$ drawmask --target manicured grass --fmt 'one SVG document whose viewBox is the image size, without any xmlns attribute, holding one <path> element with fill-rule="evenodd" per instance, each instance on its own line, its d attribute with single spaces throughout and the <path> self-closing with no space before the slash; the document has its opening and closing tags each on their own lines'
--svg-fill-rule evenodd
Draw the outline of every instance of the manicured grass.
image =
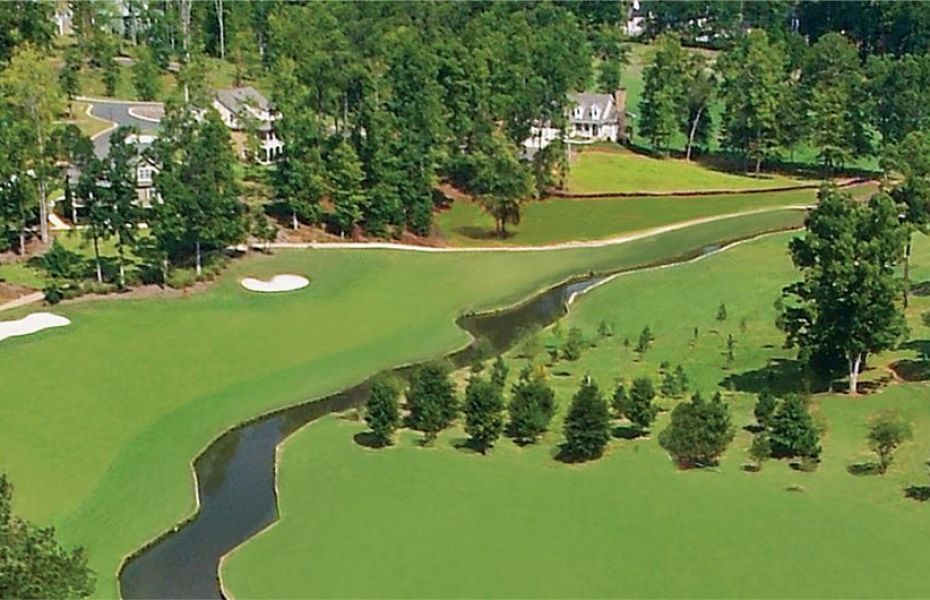
<svg viewBox="0 0 930 600">
<path fill-rule="evenodd" d="M 781 462 L 768 462 L 757 475 L 741 471 L 750 435 L 741 429 L 718 468 L 686 472 L 677 471 L 655 440 L 669 418 L 663 413 L 647 439 L 612 441 L 607 456 L 591 464 L 570 467 L 553 460 L 562 414 L 581 377 L 588 372 L 609 394 L 617 378 L 656 373 L 661 360 L 684 364 L 693 387 L 711 394 L 726 377 L 764 367 L 768 359 L 790 357 L 775 326 L 772 302 L 783 285 L 796 276 L 784 251 L 789 235 L 777 235 L 689 265 L 620 277 L 583 297 L 561 328 L 579 325 L 590 339 L 602 319 L 614 322 L 616 335 L 601 340 L 576 363 L 561 361 L 550 370 L 561 406 L 555 427 L 538 445 L 524 448 L 502 440 L 488 458 L 455 448 L 465 437 L 460 427 L 444 433 L 432 449 L 419 448 L 412 432 L 403 432 L 396 447 L 375 451 L 355 445 L 351 437 L 365 425 L 333 416 L 306 428 L 286 443 L 279 470 L 281 521 L 230 555 L 222 573 L 228 589 L 237 597 L 923 597 L 930 595 L 930 581 L 924 576 L 925 540 L 930 533 L 926 506 L 903 498 L 902 486 L 927 482 L 926 469 L 930 415 L 924 384 L 898 385 L 869 396 L 823 395 L 814 400 L 815 419 L 826 424 L 823 461 L 815 473 L 796 472 Z M 852 477 L 845 466 L 864 455 L 867 414 L 882 407 L 898 407 L 914 424 L 916 440 L 901 447 L 891 472 L 883 477 Z M 726 394 L 736 428 L 752 422 L 753 396 L 738 387 Z M 648 323 L 657 336 L 653 347 L 639 363 L 622 343 Z M 914 339 L 925 339 L 930 331 L 915 318 L 930 302 L 921 298 L 911 314 Z M 737 338 L 735 364 L 726 369 L 724 354 L 727 333 Z M 920 239 L 917 262 L 930 261 L 930 244 Z M 719 302 L 727 303 L 729 319 L 715 321 Z M 689 343 L 695 325 L 701 333 L 694 348 Z M 511 355 L 512 377 L 522 364 Z"/>
<path fill-rule="evenodd" d="M 115 574 L 122 558 L 190 513 L 194 507 L 189 461 L 225 428 L 268 410 L 337 391 L 391 365 L 438 356 L 466 343 L 469 337 L 454 325 L 454 317 L 466 311 L 504 305 L 575 273 L 644 264 L 721 240 L 798 222 L 797 212 L 782 212 L 711 223 L 620 246 L 552 252 L 441 254 L 372 250 L 291 251 L 237 261 L 211 290 L 181 299 L 114 300 L 63 305 L 53 311 L 72 319 L 72 326 L 0 343 L 0 372 L 4 393 L 0 399 L 0 471 L 7 472 L 16 486 L 16 512 L 39 523 L 56 525 L 65 543 L 86 545 L 99 580 L 97 596 L 116 595 Z M 305 274 L 311 278 L 311 286 L 293 294 L 266 296 L 242 291 L 237 280 L 246 275 L 265 277 L 279 273 Z M 3 319 L 22 317 L 29 309 L 16 309 Z"/>
<path fill-rule="evenodd" d="M 509 237 L 502 240 L 496 237 L 493 219 L 483 212 L 475 202 L 456 201 L 450 209 L 440 214 L 437 219 L 438 228 L 449 244 L 457 246 L 496 245 L 536 245 L 569 241 L 601 239 L 688 220 L 752 210 L 798 205 L 808 205 L 816 202 L 816 190 L 794 190 L 789 192 L 691 197 L 651 197 L 572 200 L 555 198 L 526 204 L 521 224 L 515 227 L 508 226 Z M 865 185 L 850 190 L 857 196 L 869 195 L 875 191 L 875 186 Z"/>
<path fill-rule="evenodd" d="M 44 276 L 39 270 L 35 269 L 23 262 L 10 263 L 0 264 L 0 280 L 13 284 L 37 289 L 44 286 Z"/>
<path fill-rule="evenodd" d="M 618 147 L 612 151 L 594 149 L 584 150 L 574 155 L 566 189 L 576 193 L 629 192 L 655 192 L 778 188 L 810 183 L 775 175 L 764 175 L 759 178 L 711 170 L 696 163 L 672 158 L 654 158 Z"/>
</svg>

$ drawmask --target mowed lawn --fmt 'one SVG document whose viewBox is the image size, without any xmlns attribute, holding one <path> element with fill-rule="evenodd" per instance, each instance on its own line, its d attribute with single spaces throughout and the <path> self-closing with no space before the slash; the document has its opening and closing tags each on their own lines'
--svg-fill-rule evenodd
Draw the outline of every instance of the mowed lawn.
<svg viewBox="0 0 930 600">
<path fill-rule="evenodd" d="M 474 202 L 457 201 L 447 210 L 438 215 L 437 224 L 441 234 L 450 245 L 458 246 L 517 245 L 539 245 L 579 240 L 595 240 L 654 228 L 689 220 L 762 209 L 815 204 L 817 190 L 793 190 L 784 192 L 686 197 L 655 197 L 588 199 L 553 198 L 526 203 L 521 222 L 518 226 L 508 226 L 509 237 L 501 239 L 496 236 L 493 219 Z M 850 191 L 858 197 L 863 197 L 875 192 L 876 186 L 870 184 L 854 187 Z"/>
<path fill-rule="evenodd" d="M 785 211 L 702 225 L 619 246 L 553 252 L 440 254 L 377 250 L 282 251 L 273 256 L 241 259 L 208 291 L 179 299 L 102 300 L 63 305 L 51 310 L 72 319 L 72 326 L 0 342 L 0 471 L 8 473 L 16 488 L 14 511 L 42 525 L 56 525 L 65 543 L 85 545 L 98 578 L 97 596 L 113 597 L 117 591 L 115 575 L 123 557 L 189 514 L 195 508 L 189 461 L 224 429 L 263 412 L 337 391 L 382 369 L 402 363 L 435 357 L 465 344 L 469 337 L 453 323 L 462 312 L 507 304 L 575 273 L 633 266 L 667 258 L 722 240 L 799 222 L 798 212 Z M 268 296 L 244 292 L 237 282 L 244 275 L 265 277 L 282 272 L 309 275 L 312 285 L 297 293 Z M 3 313 L 3 320 L 24 316 L 28 308 Z"/>
<path fill-rule="evenodd" d="M 757 177 L 711 170 L 697 163 L 674 158 L 656 158 L 618 147 L 609 149 L 592 148 L 583 150 L 573 155 L 567 186 L 568 191 L 575 193 L 679 192 L 713 190 L 742 190 L 790 187 L 810 182 L 767 173 Z"/>
<path fill-rule="evenodd" d="M 685 472 L 676 469 L 658 445 L 655 434 L 633 441 L 614 439 L 604 459 L 575 467 L 553 461 L 564 411 L 583 374 L 589 373 L 610 394 L 617 379 L 656 373 L 662 360 L 683 364 L 695 388 L 711 395 L 728 376 L 760 369 L 771 358 L 790 357 L 775 326 L 772 303 L 782 286 L 795 276 L 785 251 L 789 233 L 740 246 L 692 264 L 623 276 L 583 297 L 560 327 L 580 326 L 590 340 L 603 319 L 615 324 L 615 336 L 601 340 L 576 363 L 561 361 L 550 370 L 561 407 L 553 430 L 536 446 L 521 448 L 504 439 L 487 458 L 455 447 L 466 437 L 460 427 L 444 433 L 432 449 L 418 448 L 418 436 L 404 430 L 396 447 L 376 451 L 359 446 L 352 439 L 365 425 L 333 416 L 307 427 L 286 443 L 279 470 L 281 521 L 227 557 L 222 575 L 234 597 L 294 598 L 299 597 L 590 597 L 928 597 L 930 582 L 925 575 L 928 506 L 903 498 L 903 486 L 928 481 L 923 462 L 930 453 L 930 411 L 925 384 L 898 385 L 869 396 L 824 395 L 814 399 L 815 418 L 825 426 L 823 462 L 814 474 L 795 471 L 783 462 L 768 462 L 757 475 L 742 471 L 751 437 L 741 428 L 718 468 Z M 865 440 L 867 415 L 882 407 L 897 407 L 913 422 L 916 438 L 901 448 L 891 472 L 883 477 L 853 477 L 846 472 L 847 463 L 869 456 Z M 737 429 L 750 423 L 754 397 L 738 385 L 726 394 Z M 652 327 L 657 341 L 640 363 L 622 341 L 634 339 L 645 323 Z M 930 331 L 915 318 L 930 302 L 919 298 L 911 315 L 913 339 L 926 339 Z M 726 334 L 736 337 L 736 361 L 728 368 L 724 357 Z M 916 262 L 930 265 L 930 244 L 920 239 Z M 720 301 L 727 303 L 729 318 L 721 323 L 714 318 Z M 657 433 L 669 422 L 665 412 L 652 429 Z M 511 378 L 523 363 L 511 356 Z M 696 345 L 690 345 L 694 327 L 700 328 Z M 930 270 L 921 267 L 918 278 L 930 277 Z M 675 401 L 661 398 L 660 404 L 669 409 Z"/>
</svg>

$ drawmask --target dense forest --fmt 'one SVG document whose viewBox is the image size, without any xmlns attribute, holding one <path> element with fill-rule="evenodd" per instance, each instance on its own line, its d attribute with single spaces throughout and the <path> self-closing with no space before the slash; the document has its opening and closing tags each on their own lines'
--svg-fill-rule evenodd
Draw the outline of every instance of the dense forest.
<svg viewBox="0 0 930 600">
<path fill-rule="evenodd" d="M 59 38 L 54 19 L 57 3 L 10 2 L 0 5 L 0 60 L 3 64 L 0 141 L 6 159 L 0 166 L 0 248 L 24 252 L 32 235 L 49 242 L 46 214 L 52 194 L 59 191 L 99 208 L 86 217 L 97 221 L 91 235 L 117 239 L 119 246 L 151 263 L 153 276 L 163 278 L 173 265 L 201 267 L 201 257 L 253 236 L 274 237 L 271 215 L 283 226 L 315 225 L 339 235 L 430 235 L 440 182 L 449 182 L 477 198 L 501 226 L 519 219 L 521 205 L 559 183 L 569 167 L 564 146 L 558 141 L 529 157 L 522 146 L 534 123 L 564 124 L 571 91 L 617 89 L 634 41 L 650 43 L 640 100 L 628 133 L 660 155 L 668 152 L 673 138 L 684 136 L 687 156 L 711 149 L 737 159 L 744 169 L 757 171 L 803 146 L 814 149 L 825 176 L 864 156 L 881 156 L 930 123 L 929 8 L 920 2 L 643 2 L 635 14 L 626 2 L 452 3 L 292 3 L 167 0 L 124 3 L 70 2 L 72 35 Z M 109 177 L 125 177 L 126 148 L 98 162 L 81 132 L 61 124 L 81 90 L 82 73 L 99 73 L 109 96 L 122 89 L 120 62 L 131 62 L 131 79 L 139 99 L 166 99 L 168 115 L 150 156 L 161 168 L 156 184 L 163 202 L 143 213 L 119 200 Z M 212 98 L 211 76 L 222 65 L 229 68 L 232 83 L 261 85 L 282 115 L 275 127 L 286 145 L 282 161 L 259 174 L 270 201 L 248 207 L 235 153 L 208 150 L 208 145 L 229 146 L 228 133 L 207 116 Z M 77 187 L 63 181 L 68 169 L 96 174 Z M 641 16 L 643 31 L 632 41 L 627 21 Z M 152 235 L 134 235 L 139 220 L 149 223 Z M 719 53 L 696 52 L 692 46 L 714 47 Z M 166 76 L 175 84 L 163 90 Z"/>
</svg>

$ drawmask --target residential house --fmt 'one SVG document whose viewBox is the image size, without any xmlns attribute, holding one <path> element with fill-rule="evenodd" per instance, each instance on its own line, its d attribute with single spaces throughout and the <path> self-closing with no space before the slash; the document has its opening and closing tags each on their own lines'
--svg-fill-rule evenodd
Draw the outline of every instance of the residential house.
<svg viewBox="0 0 930 600">
<path fill-rule="evenodd" d="M 146 151 L 154 142 L 155 136 L 150 134 L 129 135 L 126 141 L 136 145 L 137 152 L 133 158 L 133 164 L 135 171 L 137 205 L 144 208 L 151 208 L 154 203 L 158 203 L 161 199 L 155 186 L 155 177 L 159 171 L 159 167 Z M 76 223 L 84 207 L 83 203 L 78 198 L 73 198 L 70 209 L 72 222 Z M 77 185 L 80 174 L 76 169 L 69 168 L 68 173 L 69 183 L 73 189 Z M 64 197 L 57 198 L 58 202 L 64 201 Z"/>
<path fill-rule="evenodd" d="M 282 156 L 284 143 L 277 136 L 274 125 L 279 115 L 273 108 L 266 97 L 251 86 L 219 90 L 216 95 L 213 104 L 227 126 L 235 132 L 242 134 L 248 129 L 248 120 L 253 120 L 258 132 L 260 147 L 255 158 L 261 164 L 270 164 Z M 238 135 L 236 141 L 241 155 L 245 157 L 246 151 L 243 135 Z"/>
<path fill-rule="evenodd" d="M 570 105 L 567 116 L 568 126 L 565 133 L 550 123 L 536 123 L 531 128 L 531 135 L 524 143 L 524 147 L 531 152 L 543 149 L 556 139 L 565 139 L 568 143 L 581 144 L 603 141 L 620 142 L 625 139 L 625 110 L 626 90 L 621 88 L 612 94 L 585 92 L 569 94 Z"/>
</svg>

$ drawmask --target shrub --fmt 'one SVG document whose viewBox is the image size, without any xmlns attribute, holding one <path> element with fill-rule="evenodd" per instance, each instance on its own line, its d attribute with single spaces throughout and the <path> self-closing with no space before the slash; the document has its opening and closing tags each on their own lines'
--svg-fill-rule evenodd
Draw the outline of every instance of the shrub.
<svg viewBox="0 0 930 600">
<path fill-rule="evenodd" d="M 659 435 L 659 443 L 673 458 L 678 465 L 685 468 L 716 465 L 720 456 L 734 437 L 734 431 L 730 421 L 729 412 L 718 391 L 709 403 L 704 401 L 699 393 L 694 394 L 689 402 L 681 402 L 672 412 L 670 425 Z"/>
<path fill-rule="evenodd" d="M 68 250 L 56 239 L 50 248 L 41 258 L 41 264 L 51 278 L 55 279 L 76 280 L 83 278 L 85 271 L 85 262 L 83 257 L 78 253 Z"/>
<path fill-rule="evenodd" d="M 166 285 L 174 289 L 183 289 L 193 286 L 197 280 L 195 272 L 193 270 L 187 269 L 176 268 L 169 271 L 169 272 L 165 282 Z"/>
</svg>

